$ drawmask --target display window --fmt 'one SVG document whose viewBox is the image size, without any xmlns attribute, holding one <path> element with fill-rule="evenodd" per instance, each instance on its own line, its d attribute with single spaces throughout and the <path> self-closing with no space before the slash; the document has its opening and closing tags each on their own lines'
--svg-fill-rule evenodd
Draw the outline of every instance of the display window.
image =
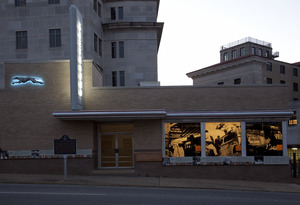
<svg viewBox="0 0 300 205">
<path fill-rule="evenodd" d="M 206 143 L 206 156 L 241 156 L 241 123 L 239 122 L 213 122 L 211 123 L 205 123 Z"/>
<path fill-rule="evenodd" d="M 247 143 L 246 141 L 247 152 L 247 156 L 282 156 L 283 152 L 282 151 L 283 148 L 282 143 L 282 123 L 280 122 L 247 122 L 246 125 L 246 135 Z"/>
<path fill-rule="evenodd" d="M 200 123 L 165 123 L 165 143 L 166 157 L 184 157 L 197 156 L 201 156 L 201 136 Z"/>
</svg>

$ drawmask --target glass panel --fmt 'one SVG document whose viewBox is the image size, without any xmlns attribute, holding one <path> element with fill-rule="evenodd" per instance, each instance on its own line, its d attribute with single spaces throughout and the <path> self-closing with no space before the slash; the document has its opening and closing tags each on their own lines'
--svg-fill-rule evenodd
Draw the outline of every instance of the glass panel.
<svg viewBox="0 0 300 205">
<path fill-rule="evenodd" d="M 165 123 L 165 131 L 166 157 L 176 157 L 197 156 L 201 156 L 201 140 L 200 123 Z"/>
<path fill-rule="evenodd" d="M 282 156 L 282 126 L 281 122 L 247 122 L 246 125 L 247 147 L 247 155 L 250 156 Z"/>
<path fill-rule="evenodd" d="M 119 167 L 132 167 L 133 165 L 133 153 L 132 146 L 133 148 L 132 141 L 132 136 L 128 134 L 129 135 L 125 135 L 126 134 L 122 135 L 118 135 L 118 157 Z"/>
<path fill-rule="evenodd" d="M 102 135 L 101 138 L 101 167 L 116 167 L 116 162 L 115 145 L 115 136 L 113 135 Z"/>
<path fill-rule="evenodd" d="M 132 132 L 133 130 L 133 124 L 128 123 L 124 124 L 126 123 L 122 124 L 101 124 L 100 128 L 102 133 L 106 133 L 121 132 Z"/>
<path fill-rule="evenodd" d="M 206 130 L 206 155 L 209 156 L 240 156 L 241 154 L 241 126 L 239 122 L 218 122 L 214 123 L 207 123 L 205 124 Z"/>
</svg>

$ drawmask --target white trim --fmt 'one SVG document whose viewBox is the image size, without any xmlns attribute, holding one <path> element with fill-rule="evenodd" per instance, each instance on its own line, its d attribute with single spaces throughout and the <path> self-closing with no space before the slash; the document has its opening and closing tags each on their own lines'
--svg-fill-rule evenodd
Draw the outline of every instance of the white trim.
<svg viewBox="0 0 300 205">
<path fill-rule="evenodd" d="M 283 156 L 286 157 L 288 156 L 287 149 L 287 137 L 288 137 L 287 133 L 288 121 L 282 121 L 282 138 Z"/>
<path fill-rule="evenodd" d="M 242 153 L 241 153 L 242 155 L 240 156 L 245 157 L 247 156 L 246 145 L 246 140 L 247 142 L 246 135 L 246 124 L 243 120 L 241 123 L 241 139 Z"/>
<path fill-rule="evenodd" d="M 201 131 L 200 129 L 201 133 L 201 157 L 204 158 L 206 157 L 206 137 L 205 126 L 205 122 L 201 122 L 200 127 L 201 125 Z"/>
</svg>

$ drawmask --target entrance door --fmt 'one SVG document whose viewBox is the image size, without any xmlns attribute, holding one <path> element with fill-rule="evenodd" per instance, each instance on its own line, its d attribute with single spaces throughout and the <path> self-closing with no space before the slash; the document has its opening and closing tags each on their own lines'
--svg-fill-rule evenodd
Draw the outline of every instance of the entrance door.
<svg viewBox="0 0 300 205">
<path fill-rule="evenodd" d="M 133 167 L 133 160 L 132 139 L 132 135 L 130 134 L 105 134 L 101 135 L 101 167 L 106 168 L 124 168 Z"/>
</svg>

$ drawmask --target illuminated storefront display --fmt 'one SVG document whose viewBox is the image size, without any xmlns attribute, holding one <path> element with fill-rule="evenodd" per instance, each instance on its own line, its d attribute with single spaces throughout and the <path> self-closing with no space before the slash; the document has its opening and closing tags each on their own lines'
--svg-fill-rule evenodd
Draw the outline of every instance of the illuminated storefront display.
<svg viewBox="0 0 300 205">
<path fill-rule="evenodd" d="M 237 122 L 224 122 L 220 123 L 207 123 L 205 124 L 206 130 L 206 155 L 209 156 L 240 156 L 241 154 L 241 123 Z"/>
<path fill-rule="evenodd" d="M 165 132 L 166 138 L 165 136 L 166 144 L 166 156 L 169 157 L 178 157 L 197 156 L 201 156 L 201 150 L 200 123 L 165 123 Z"/>
<path fill-rule="evenodd" d="M 203 162 L 206 164 L 210 162 L 214 162 L 220 164 L 226 164 L 234 162 L 239 163 L 257 163 L 258 160 L 263 161 L 265 157 L 272 157 L 273 160 L 278 156 L 283 156 L 283 139 L 282 122 L 210 122 L 188 123 L 174 123 L 165 123 L 165 156 L 163 162 L 164 165 L 198 165 Z M 200 137 L 205 135 L 205 140 Z M 202 150 L 203 146 L 206 150 Z"/>
<path fill-rule="evenodd" d="M 262 123 L 254 122 L 247 122 L 246 124 L 247 146 L 247 155 L 250 156 L 281 156 L 283 155 L 282 148 L 283 147 L 282 142 L 282 126 L 281 122 L 266 122 Z"/>
</svg>

